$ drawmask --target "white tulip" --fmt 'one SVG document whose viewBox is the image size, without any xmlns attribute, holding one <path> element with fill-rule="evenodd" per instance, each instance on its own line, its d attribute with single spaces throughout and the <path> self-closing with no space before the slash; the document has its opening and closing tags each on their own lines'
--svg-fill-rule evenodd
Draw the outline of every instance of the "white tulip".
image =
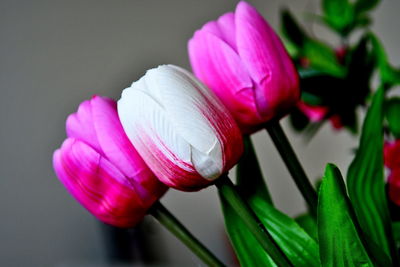
<svg viewBox="0 0 400 267">
<path fill-rule="evenodd" d="M 179 67 L 171 65 L 163 65 L 147 71 L 143 77 L 122 92 L 122 96 L 118 103 L 118 112 L 121 122 L 126 133 L 132 143 L 148 165 L 161 181 L 170 186 L 187 191 L 197 190 L 210 183 L 232 167 L 237 161 L 242 153 L 243 147 L 240 131 L 228 111 L 208 88 L 202 84 L 189 72 Z"/>
</svg>

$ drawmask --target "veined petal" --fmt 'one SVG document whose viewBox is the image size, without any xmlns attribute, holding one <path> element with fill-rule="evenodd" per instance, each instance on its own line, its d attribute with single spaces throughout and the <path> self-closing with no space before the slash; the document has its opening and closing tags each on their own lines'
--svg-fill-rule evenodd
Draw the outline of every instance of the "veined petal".
<svg viewBox="0 0 400 267">
<path fill-rule="evenodd" d="M 221 152 L 215 131 L 213 121 L 209 121 L 205 115 L 204 117 L 203 110 L 207 112 L 210 106 L 209 101 L 216 101 L 215 97 L 212 97 L 207 90 L 197 87 L 194 83 L 194 77 L 189 76 L 180 69 L 169 66 L 161 66 L 155 69 L 149 70 L 145 77 L 148 91 L 156 100 L 162 104 L 171 127 L 175 129 L 179 139 L 185 140 L 190 146 L 207 155 L 213 149 L 219 149 L 220 153 L 215 157 L 210 159 L 214 161 L 219 172 L 223 170 Z M 195 168 L 197 162 L 192 162 Z M 213 175 L 219 175 L 220 173 L 216 173 Z M 215 178 L 206 176 L 205 178 Z"/>
<path fill-rule="evenodd" d="M 239 130 L 228 112 L 211 91 L 194 78 L 192 74 L 178 67 L 167 65 L 148 71 L 144 77 L 123 92 L 122 96 L 118 103 L 118 112 L 123 126 L 130 140 L 148 165 L 161 181 L 170 186 L 187 191 L 197 190 L 222 174 L 230 164 L 240 156 L 241 150 L 232 148 L 233 146 L 242 147 L 241 138 Z M 235 136 L 231 141 L 238 143 L 229 144 L 226 139 L 231 136 Z"/>
<path fill-rule="evenodd" d="M 226 43 L 234 50 L 236 50 L 236 44 L 235 23 L 234 14 L 233 12 L 229 12 L 219 17 L 217 21 L 211 21 L 207 23 L 202 27 L 201 31 L 207 32 L 212 34 L 222 40 Z"/>
<path fill-rule="evenodd" d="M 257 105 L 258 110 L 266 120 L 285 112 L 298 101 L 300 94 L 298 76 L 295 68 L 290 58 L 278 36 L 254 7 L 243 1 L 237 5 L 235 14 L 237 51 L 252 79 L 258 86 L 255 92 Z"/>
<path fill-rule="evenodd" d="M 124 90 L 121 98 L 118 102 L 118 111 L 121 122 L 130 140 L 150 168 L 162 182 L 171 187 L 186 191 L 196 191 L 210 182 L 198 175 L 191 162 L 191 148 L 189 144 L 176 133 L 164 111 L 162 106 L 153 98 L 139 88 L 146 85 L 143 78 L 130 87 Z"/>
<path fill-rule="evenodd" d="M 124 131 L 120 122 L 117 111 L 117 105 L 115 101 L 111 99 L 103 97 L 95 97 L 91 100 L 93 115 L 93 119 L 95 128 L 102 151 L 113 164 L 118 167 L 131 182 L 141 188 L 136 188 L 142 199 L 143 198 L 159 198 L 166 190 L 150 170 L 132 144 L 129 140 Z M 165 190 L 159 190 L 160 188 Z"/>
<path fill-rule="evenodd" d="M 100 146 L 98 142 L 97 135 L 94 127 L 92 109 L 90 100 L 86 100 L 80 104 L 77 112 L 72 114 L 68 116 L 66 123 L 66 131 L 68 137 L 75 138 L 84 142 L 91 146 L 99 152 L 101 152 Z"/>
<path fill-rule="evenodd" d="M 196 76 L 214 91 L 214 92 L 229 110 L 242 128 L 246 128 L 245 125 L 254 125 L 262 122 L 257 110 L 255 101 L 253 83 L 239 57 L 232 48 L 220 39 L 213 35 L 204 31 L 197 31 L 194 36 L 189 42 L 188 46 L 189 52 L 189 56 L 193 70 Z"/>
<path fill-rule="evenodd" d="M 89 146 L 82 142 L 72 138 L 68 138 L 63 144 L 61 148 L 54 153 L 53 160 L 53 164 L 56 172 L 61 182 L 65 185 L 68 190 L 81 204 L 100 220 L 109 224 L 120 227 L 131 227 L 141 220 L 152 203 L 143 203 L 120 171 L 104 157 Z"/>
</svg>

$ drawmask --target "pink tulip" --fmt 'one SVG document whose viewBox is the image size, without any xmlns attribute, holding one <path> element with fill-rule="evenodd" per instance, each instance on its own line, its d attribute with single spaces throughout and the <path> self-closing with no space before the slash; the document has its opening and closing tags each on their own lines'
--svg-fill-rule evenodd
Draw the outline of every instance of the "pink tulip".
<svg viewBox="0 0 400 267">
<path fill-rule="evenodd" d="M 116 107 L 116 101 L 103 97 L 95 96 L 91 100 L 85 101 L 80 105 L 78 111 L 67 118 L 66 128 L 68 137 L 59 149 L 54 153 L 53 160 L 54 169 L 60 180 L 71 194 L 90 212 L 100 220 L 106 223 L 119 227 L 132 227 L 141 220 L 153 203 L 159 199 L 165 192 L 167 188 L 157 179 L 144 162 L 131 144 L 124 132 L 118 117 Z"/>
<path fill-rule="evenodd" d="M 299 78 L 296 69 L 278 36 L 254 7 L 243 1 L 237 5 L 235 12 L 226 13 L 217 20 L 209 22 L 196 32 L 188 45 L 190 61 L 195 75 L 214 91 L 230 111 L 244 133 L 250 133 L 260 129 L 264 123 L 272 119 L 281 117 L 287 114 L 291 108 L 295 106 L 300 97 Z"/>
<path fill-rule="evenodd" d="M 210 184 L 236 164 L 243 151 L 242 137 L 239 129 L 228 111 L 212 92 L 197 80 L 192 74 L 181 68 L 171 65 L 164 65 L 147 71 L 143 77 L 124 90 L 118 104 L 119 117 L 127 135 L 146 163 L 163 183 L 171 187 L 185 191 L 196 191 Z"/>
</svg>

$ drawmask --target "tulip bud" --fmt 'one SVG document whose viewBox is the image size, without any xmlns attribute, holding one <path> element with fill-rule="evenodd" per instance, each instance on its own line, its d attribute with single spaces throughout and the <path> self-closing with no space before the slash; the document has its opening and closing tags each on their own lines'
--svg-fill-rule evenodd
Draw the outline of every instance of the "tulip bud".
<svg viewBox="0 0 400 267">
<path fill-rule="evenodd" d="M 196 31 L 188 45 L 189 55 L 193 70 L 196 76 L 214 91 L 234 116 L 243 132 L 250 133 L 260 129 L 264 123 L 272 119 L 281 117 L 287 114 L 290 109 L 295 106 L 300 97 L 299 80 L 296 69 L 278 36 L 258 12 L 255 8 L 242 1 L 237 6 L 235 12 L 228 13 L 222 16 L 216 21 L 212 21 L 204 25 L 202 29 Z"/>
<path fill-rule="evenodd" d="M 148 210 L 165 192 L 167 187 L 160 183 L 141 158 L 126 136 L 119 120 L 116 108 L 116 102 L 107 98 L 95 96 L 91 100 L 83 102 L 79 107 L 78 112 L 71 115 L 67 118 L 66 128 L 68 137 L 60 148 L 53 154 L 53 163 L 56 174 L 67 189 L 85 208 L 100 220 L 108 224 L 120 227 L 132 227 L 141 220 Z"/>
<path fill-rule="evenodd" d="M 128 137 L 149 167 L 163 183 L 171 187 L 185 191 L 193 191 L 201 189 L 226 172 L 237 162 L 243 150 L 243 146 L 240 131 L 230 114 L 214 95 L 192 75 L 183 69 L 172 65 L 164 65 L 147 71 L 142 78 L 123 91 L 122 96 L 118 103 L 118 112 L 123 126 Z"/>
</svg>

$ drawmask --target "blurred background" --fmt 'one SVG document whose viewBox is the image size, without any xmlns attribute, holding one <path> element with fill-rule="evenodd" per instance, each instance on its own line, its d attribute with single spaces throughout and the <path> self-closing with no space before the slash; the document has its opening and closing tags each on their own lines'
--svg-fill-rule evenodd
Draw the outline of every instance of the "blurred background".
<svg viewBox="0 0 400 267">
<path fill-rule="evenodd" d="M 146 218 L 139 229 L 121 232 L 101 224 L 69 195 L 54 174 L 51 161 L 53 151 L 58 148 L 65 137 L 65 120 L 68 114 L 75 112 L 79 103 L 95 94 L 104 95 L 118 99 L 122 90 L 143 75 L 146 69 L 162 64 L 170 63 L 189 68 L 186 45 L 193 32 L 205 23 L 234 8 L 238 1 L 218 0 L 179 0 L 158 1 L 124 0 L 112 1 L 100 0 L 70 1 L 48 0 L 27 1 L 17 0 L 0 0 L 0 86 L 1 90 L 0 117 L 0 266 L 117 266 L 118 259 L 133 258 L 148 265 L 171 266 L 187 266 L 202 265 L 193 254 L 151 218 Z M 211 187 L 196 193 L 186 193 L 170 190 L 162 201 L 194 234 L 228 265 L 236 265 L 224 233 L 223 221 L 215 188 Z M 327 123 L 310 142 L 294 133 L 285 118 L 283 124 L 295 149 L 309 176 L 316 179 L 320 177 L 327 162 L 334 162 L 345 173 L 352 158 L 352 150 L 357 144 L 357 139 L 347 132 L 335 132 Z M 305 205 L 269 138 L 264 130 L 253 136 L 264 174 L 277 207 L 291 216 L 305 211 Z M 287 6 L 307 28 L 323 39 L 328 38 L 333 46 L 339 46 L 339 41 L 326 33 L 325 29 L 304 20 L 307 14 L 319 12 L 320 2 L 315 0 L 249 0 L 265 17 L 275 29 L 279 30 L 279 11 Z M 381 39 L 392 61 L 399 66 L 400 22 L 398 16 L 400 1 L 384 0 L 374 12 L 373 30 Z M 111 246 L 116 239 L 123 243 L 139 242 L 146 253 L 142 254 L 135 244 L 129 244 L 128 252 Z"/>
</svg>

